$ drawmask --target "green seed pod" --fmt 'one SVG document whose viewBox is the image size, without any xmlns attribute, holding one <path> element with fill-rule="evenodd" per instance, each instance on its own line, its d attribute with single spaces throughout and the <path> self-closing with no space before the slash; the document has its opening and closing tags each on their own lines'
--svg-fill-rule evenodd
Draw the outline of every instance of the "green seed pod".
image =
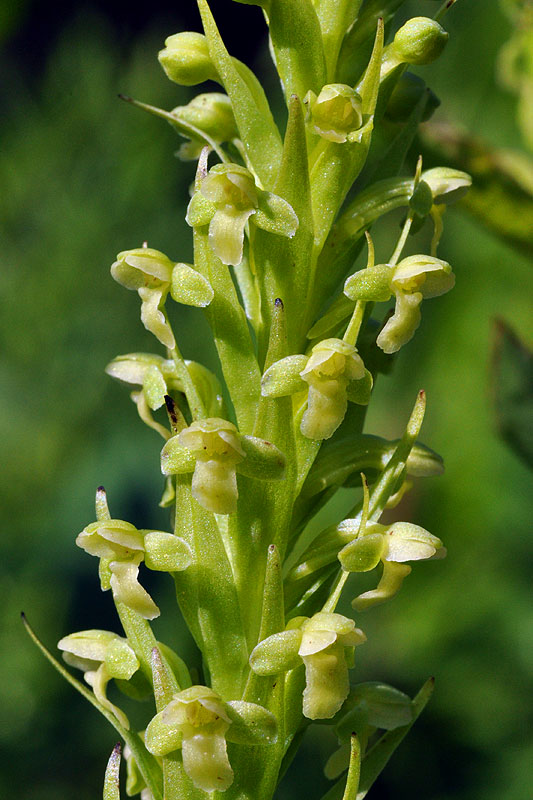
<svg viewBox="0 0 533 800">
<path fill-rule="evenodd" d="M 424 17 L 414 17 L 406 22 L 395 35 L 393 44 L 394 50 L 400 60 L 408 64 L 423 65 L 430 64 L 438 58 L 446 45 L 448 38 L 448 34 L 435 20 Z"/>
<path fill-rule="evenodd" d="M 205 35 L 195 32 L 183 32 L 170 36 L 165 41 L 165 48 L 159 52 L 158 59 L 169 79 L 181 85 L 191 86 L 209 80 L 219 81 L 218 73 L 211 60 Z"/>
</svg>

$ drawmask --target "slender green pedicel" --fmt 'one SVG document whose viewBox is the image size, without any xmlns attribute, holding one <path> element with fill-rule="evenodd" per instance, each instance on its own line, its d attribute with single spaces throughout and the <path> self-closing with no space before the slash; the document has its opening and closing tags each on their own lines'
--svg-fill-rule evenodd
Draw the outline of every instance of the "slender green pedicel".
<svg viewBox="0 0 533 800">
<path fill-rule="evenodd" d="M 101 590 L 111 592 L 125 636 L 96 628 L 62 636 L 58 645 L 68 666 L 84 671 L 85 688 L 29 632 L 49 660 L 107 718 L 125 741 L 126 795 L 155 800 L 271 800 L 309 724 L 330 724 L 340 744 L 324 766 L 327 778 L 336 781 L 323 800 L 364 798 L 386 761 L 428 701 L 433 684 L 426 684 L 414 700 L 382 682 L 355 683 L 355 648 L 367 641 L 358 621 L 360 613 L 394 597 L 411 568 L 408 562 L 434 560 L 446 554 L 440 537 L 409 521 L 380 522 L 384 509 L 392 509 L 417 478 L 442 473 L 442 458 L 418 441 L 426 405 L 425 392 L 419 392 L 409 421 L 397 420 L 399 440 L 389 441 L 364 432 L 365 416 L 379 372 L 390 370 L 393 355 L 416 335 L 422 301 L 449 292 L 456 281 L 451 266 L 437 255 L 445 207 L 468 189 L 470 176 L 456 170 L 402 166 L 419 121 L 435 107 L 419 78 L 406 72 L 408 65 L 425 65 L 440 57 L 449 36 L 437 21 L 416 16 L 392 34 L 387 26 L 404 0 L 365 3 L 355 0 L 239 0 L 262 6 L 269 29 L 271 50 L 289 113 L 285 131 L 278 128 L 259 78 L 226 50 L 207 0 L 197 0 L 204 32 L 179 32 L 167 38 L 158 58 L 169 79 L 187 87 L 215 80 L 222 91 L 202 91 L 188 103 L 168 111 L 131 101 L 170 123 L 182 139 L 179 159 L 198 162 L 186 215 L 194 243 L 194 262 L 175 261 L 143 242 L 118 254 L 110 269 L 114 280 L 140 297 L 140 321 L 154 338 L 154 353 L 129 353 L 112 359 L 105 371 L 130 389 L 141 420 L 163 438 L 160 462 L 146 464 L 166 478 L 161 505 L 171 510 L 170 531 L 143 529 L 110 515 L 104 489 L 97 490 L 96 516 L 75 539 L 79 548 L 98 559 Z M 151 624 L 162 612 L 145 587 L 146 569 L 161 572 L 175 587 L 177 605 L 199 651 L 200 669 L 190 670 L 175 650 L 156 640 Z M 174 334 L 171 304 L 186 304 L 207 321 L 219 362 L 212 370 L 189 359 L 190 340 Z M 345 520 L 338 515 L 310 541 L 307 526 L 341 487 L 353 488 L 353 507 Z M 368 230 L 389 211 L 402 206 L 406 212 L 398 239 L 389 251 Z M 105 772 L 103 800 L 120 800 L 120 745 L 116 745 Z M 130 700 L 150 699 L 135 715 L 107 697 L 112 681 Z M 346 587 L 350 575 L 380 570 L 373 589 Z M 413 252 L 410 235 L 428 222 L 427 252 Z M 366 233 L 369 252 L 365 269 L 355 263 Z M 354 618 L 338 612 L 338 603 L 353 596 Z M 131 731 L 130 719 L 143 719 L 141 731 Z"/>
</svg>

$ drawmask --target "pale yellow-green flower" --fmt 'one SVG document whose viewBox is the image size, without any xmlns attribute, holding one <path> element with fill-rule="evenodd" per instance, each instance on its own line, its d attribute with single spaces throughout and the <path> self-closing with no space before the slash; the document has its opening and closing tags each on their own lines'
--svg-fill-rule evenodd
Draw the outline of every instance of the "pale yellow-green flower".
<svg viewBox="0 0 533 800">
<path fill-rule="evenodd" d="M 377 302 L 387 301 L 394 294 L 396 301 L 394 313 L 388 320 L 377 338 L 377 344 L 386 353 L 390 354 L 396 352 L 412 338 L 420 323 L 421 318 L 420 307 L 422 300 L 439 296 L 453 288 L 455 280 L 450 264 L 435 257 L 424 255 L 413 255 L 403 259 L 396 265 L 382 264 L 361 270 L 349 277 L 345 283 L 344 292 L 350 299 Z"/>
<path fill-rule="evenodd" d="M 396 522 L 389 526 L 373 522 L 366 525 L 362 534 L 344 546 L 340 551 L 338 557 L 344 570 L 348 572 L 365 572 L 374 569 L 381 561 L 383 568 L 382 576 L 376 589 L 362 593 L 353 602 L 353 607 L 357 610 L 362 610 L 386 601 L 399 591 L 404 578 L 411 572 L 411 567 L 405 562 L 442 558 L 447 554 L 440 539 L 430 533 L 420 526 L 405 522 Z M 354 520 L 346 520 L 339 526 L 339 530 L 358 529 L 359 523 Z"/>
<path fill-rule="evenodd" d="M 213 251 L 224 264 L 236 266 L 240 264 L 243 258 L 243 252 L 245 227 L 248 221 L 268 232 L 291 238 L 296 232 L 298 225 L 298 218 L 289 203 L 277 195 L 263 190 L 256 184 L 253 175 L 243 166 L 225 163 L 215 165 L 201 181 L 199 188 L 192 197 L 188 207 L 186 221 L 193 227 L 209 225 L 209 242 Z"/>
<path fill-rule="evenodd" d="M 238 496 L 237 473 L 261 480 L 279 480 L 283 478 L 286 460 L 280 450 L 271 443 L 254 437 L 240 434 L 234 424 L 222 418 L 209 418 L 195 421 L 187 428 L 169 439 L 162 450 L 161 459 L 162 472 L 166 475 L 192 473 L 192 495 L 204 508 L 219 514 L 230 514 L 236 510 Z"/>
<path fill-rule="evenodd" d="M 311 719 L 324 719 L 333 717 L 341 707 L 349 692 L 349 681 L 348 668 L 352 665 L 354 648 L 367 640 L 364 634 L 351 619 L 336 613 L 319 612 L 310 618 L 298 616 L 292 620 L 286 630 L 272 635 L 258 644 L 250 655 L 250 664 L 253 671 L 260 675 L 274 675 L 305 665 L 306 684 L 303 694 L 303 715 Z"/>
<path fill-rule="evenodd" d="M 111 588 L 115 600 L 123 603 L 137 612 L 147 619 L 153 619 L 161 614 L 159 609 L 150 596 L 138 581 L 139 565 L 144 561 L 147 567 L 154 570 L 171 572 L 184 570 L 191 562 L 190 550 L 185 541 L 172 534 L 160 531 L 146 530 L 139 530 L 129 523 L 121 520 L 105 519 L 89 524 L 77 537 L 76 544 L 88 553 L 101 559 L 100 570 L 101 585 L 103 590 Z"/>
<path fill-rule="evenodd" d="M 339 339 L 329 338 L 314 346 L 310 356 L 301 355 L 289 356 L 276 362 L 269 367 L 262 378 L 261 389 L 263 396 L 275 398 L 307 391 L 307 405 L 301 420 L 300 427 L 302 434 L 309 438 L 319 440 L 330 438 L 342 422 L 346 413 L 348 401 L 363 404 L 368 404 L 372 385 L 372 379 L 355 347 Z"/>
<path fill-rule="evenodd" d="M 91 686 L 98 701 L 106 708 L 111 711 L 123 726 L 128 730 L 129 722 L 125 714 L 107 698 L 106 691 L 108 682 L 112 679 L 129 680 L 139 667 L 139 662 L 133 650 L 127 640 L 112 632 L 101 630 L 87 630 L 71 634 L 61 639 L 58 643 L 57 647 L 63 651 L 63 657 L 67 664 L 83 671 L 85 681 Z"/>
<path fill-rule="evenodd" d="M 225 702 L 216 692 L 206 686 L 196 685 L 175 694 L 170 702 L 150 722 L 145 733 L 146 748 L 155 756 L 164 756 L 181 749 L 184 770 L 196 787 L 208 792 L 216 790 L 224 791 L 233 783 L 233 771 L 229 761 L 226 740 L 249 745 L 268 745 L 276 740 L 276 722 L 274 716 L 267 710 L 253 703 L 238 701 Z"/>
</svg>

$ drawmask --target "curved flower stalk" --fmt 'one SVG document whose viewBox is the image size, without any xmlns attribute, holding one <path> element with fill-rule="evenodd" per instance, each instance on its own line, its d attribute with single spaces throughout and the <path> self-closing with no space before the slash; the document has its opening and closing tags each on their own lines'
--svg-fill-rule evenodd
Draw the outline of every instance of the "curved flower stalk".
<svg viewBox="0 0 533 800">
<path fill-rule="evenodd" d="M 63 637 L 58 643 L 58 648 L 63 651 L 63 658 L 67 664 L 83 671 L 85 680 L 92 688 L 96 697 L 104 707 L 110 710 L 125 728 L 129 729 L 129 722 L 127 716 L 107 698 L 106 691 L 107 685 L 111 679 L 129 680 L 139 668 L 139 662 L 133 650 L 126 639 L 108 631 L 100 630 L 86 630 Z"/>
<path fill-rule="evenodd" d="M 58 643 L 67 662 L 83 671 L 91 693 L 30 634 L 59 672 L 103 713 L 128 744 L 126 792 L 146 800 L 206 800 L 210 795 L 236 800 L 273 800 L 280 778 L 294 756 L 302 731 L 315 720 L 332 727 L 342 747 L 325 768 L 337 782 L 324 798 L 362 798 L 431 695 L 432 681 L 412 700 L 391 687 L 371 682 L 350 687 L 355 648 L 367 639 L 353 619 L 336 612 L 351 574 L 382 569 L 377 588 L 358 594 L 352 605 L 358 612 L 394 596 L 414 561 L 434 559 L 446 553 L 439 538 L 412 522 L 379 523 L 384 510 L 395 506 L 416 478 L 443 472 L 442 458 L 419 441 L 427 398 L 420 390 L 406 426 L 390 414 L 402 437 L 391 441 L 365 431 L 366 407 L 379 374 L 391 372 L 393 355 L 416 334 L 422 300 L 444 294 L 455 285 L 451 265 L 437 257 L 445 207 L 468 189 L 470 176 L 444 167 L 401 169 L 421 119 L 427 119 L 437 102 L 421 79 L 406 75 L 407 66 L 429 64 L 441 54 L 448 36 L 438 21 L 416 16 L 395 30 L 392 17 L 403 1 L 253 0 L 265 10 L 273 56 L 289 113 L 285 130 L 279 131 L 260 80 L 228 52 L 206 0 L 197 0 L 204 32 L 181 32 L 167 38 L 158 60 L 171 80 L 185 87 L 216 80 L 221 92 L 205 92 L 170 111 L 130 101 L 167 122 L 187 141 L 180 151 L 181 159 L 198 159 L 193 195 L 186 210 L 195 252 L 189 265 L 146 246 L 120 252 L 110 270 L 115 281 L 140 295 L 140 320 L 161 345 L 161 352 L 117 355 L 105 371 L 130 388 L 141 419 L 165 438 L 159 463 L 167 484 L 161 506 L 170 508 L 173 533 L 143 528 L 110 516 L 104 490 L 97 490 L 96 519 L 77 536 L 77 545 L 98 559 L 101 589 L 110 590 L 126 637 L 96 629 L 68 635 Z M 150 624 L 161 612 L 139 577 L 140 567 L 170 574 L 181 616 L 199 650 L 191 671 L 175 650 L 157 640 Z M 165 309 L 168 298 L 204 315 L 219 361 L 209 367 L 183 357 Z M 397 207 L 407 214 L 393 251 L 375 258 L 384 243 L 368 229 Z M 106 698 L 111 679 L 134 702 L 152 695 L 156 705 L 138 709 L 140 734 L 130 730 L 126 715 Z M 104 800 L 119 800 L 119 751 L 115 747 L 106 772 Z M 346 515 L 331 501 L 342 486 L 351 493 L 363 472 L 363 496 Z M 366 268 L 354 272 L 364 234 L 369 248 Z M 377 305 L 395 297 L 395 310 L 382 324 Z M 332 516 L 325 529 L 317 515 L 326 504 Z M 422 251 L 427 220 L 429 256 Z M 419 234 L 414 256 L 410 233 Z M 156 419 L 165 405 L 169 421 Z M 158 465 L 148 455 L 142 469 Z"/>
<path fill-rule="evenodd" d="M 384 352 L 390 354 L 396 352 L 412 338 L 421 321 L 420 307 L 422 300 L 439 296 L 451 290 L 456 282 L 450 264 L 435 257 L 420 255 L 405 257 L 395 266 L 387 264 L 379 265 L 358 272 L 347 279 L 344 289 L 345 294 L 352 300 L 380 302 L 388 300 L 394 294 L 396 302 L 394 314 L 386 323 L 375 342 Z"/>
<path fill-rule="evenodd" d="M 148 568 L 159 571 L 175 572 L 186 569 L 191 562 L 191 552 L 185 541 L 172 534 L 159 531 L 138 530 L 131 524 L 121 520 L 105 519 L 89 524 L 77 537 L 76 544 L 88 553 L 101 558 L 100 575 L 102 590 L 111 589 L 115 600 L 123 603 L 147 619 L 153 619 L 160 615 L 160 610 L 146 591 L 138 581 L 139 565 L 143 561 Z"/>
<path fill-rule="evenodd" d="M 237 472 L 261 480 L 281 480 L 284 476 L 285 458 L 279 449 L 269 442 L 240 434 L 231 422 L 218 418 L 197 421 L 171 438 L 164 446 L 161 456 L 161 467 L 164 475 L 185 474 L 192 472 L 192 496 L 205 508 L 219 514 L 230 514 L 236 510 L 238 497 Z"/>
<path fill-rule="evenodd" d="M 209 243 L 214 252 L 224 264 L 238 266 L 243 258 L 243 253 L 245 226 L 249 220 L 258 227 L 268 232 L 291 238 L 296 232 L 298 225 L 298 219 L 289 203 L 273 193 L 262 190 L 256 183 L 250 171 L 244 167 L 237 164 L 219 164 L 214 166 L 201 181 L 199 189 L 193 196 L 187 210 L 186 220 L 191 227 L 209 226 Z"/>
<path fill-rule="evenodd" d="M 251 668 L 257 675 L 276 675 L 295 668 L 303 663 L 305 667 L 306 684 L 303 694 L 303 715 L 310 719 L 327 719 L 333 717 L 341 707 L 349 692 L 348 666 L 353 666 L 353 655 L 355 647 L 365 642 L 367 638 L 351 619 L 335 613 L 319 612 L 311 618 L 297 617 L 291 621 L 286 631 L 274 634 L 261 642 L 254 649 L 250 657 Z"/>
<path fill-rule="evenodd" d="M 314 346 L 310 356 L 289 356 L 271 365 L 263 376 L 261 384 L 262 396 L 275 398 L 296 394 L 307 389 L 307 405 L 300 423 L 300 430 L 307 438 L 319 440 L 330 438 L 342 422 L 346 413 L 348 401 L 364 405 L 369 402 L 372 385 L 372 379 L 355 347 L 342 340 L 333 338 L 325 340 Z"/>
<path fill-rule="evenodd" d="M 270 744 L 276 741 L 276 720 L 273 714 L 256 704 L 238 701 L 224 702 L 218 694 L 208 687 L 196 685 L 174 695 L 172 700 L 150 722 L 145 733 L 146 748 L 155 756 L 165 756 L 179 749 L 182 755 L 184 770 L 195 786 L 208 792 L 226 790 L 233 783 L 234 775 L 227 753 L 227 741 L 242 744 Z"/>
</svg>

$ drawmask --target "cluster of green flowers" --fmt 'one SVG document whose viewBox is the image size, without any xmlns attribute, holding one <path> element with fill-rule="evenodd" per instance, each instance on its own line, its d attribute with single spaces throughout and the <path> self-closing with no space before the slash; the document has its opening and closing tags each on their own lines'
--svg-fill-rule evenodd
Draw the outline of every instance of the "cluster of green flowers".
<svg viewBox="0 0 533 800">
<path fill-rule="evenodd" d="M 104 489 L 97 490 L 96 519 L 79 534 L 76 544 L 99 561 L 101 589 L 111 591 L 126 637 L 102 630 L 80 631 L 58 642 L 68 664 L 82 670 L 96 704 L 127 741 L 127 795 L 141 794 L 143 800 L 199 799 L 221 791 L 228 797 L 268 800 L 295 749 L 292 745 L 313 720 L 329 720 L 342 746 L 325 768 L 332 779 L 348 769 L 349 797 L 356 797 L 361 762 L 367 784 L 375 777 L 374 741 L 391 750 L 390 730 L 407 730 L 427 699 L 428 686 L 415 701 L 380 683 L 349 685 L 355 647 L 367 639 L 354 620 L 335 611 L 349 575 L 382 568 L 376 588 L 358 593 L 352 604 L 357 613 L 394 596 L 415 561 L 440 558 L 445 552 L 440 539 L 412 522 L 379 523 L 382 512 L 398 503 L 413 478 L 442 472 L 441 458 L 417 441 L 425 410 L 425 394 L 420 392 L 402 438 L 395 443 L 363 433 L 364 416 L 378 373 L 389 369 L 393 355 L 412 338 L 420 322 L 422 300 L 444 294 L 454 286 L 453 269 L 436 255 L 445 207 L 469 188 L 468 175 L 441 167 L 423 171 L 420 161 L 413 177 L 396 177 L 418 123 L 434 108 L 433 96 L 407 66 L 428 64 L 440 55 L 448 36 L 437 21 L 422 17 L 409 20 L 385 47 L 384 27 L 402 2 L 367 3 L 308 0 L 264 0 L 273 52 L 290 114 L 283 142 L 257 77 L 225 49 L 206 1 L 198 0 L 205 33 L 179 33 L 168 38 L 158 58 L 170 79 L 184 86 L 214 80 L 228 93 L 204 93 L 170 112 L 145 107 L 168 120 L 185 139 L 178 156 L 199 162 L 186 217 L 194 236 L 194 265 L 175 261 L 146 245 L 119 253 L 110 270 L 115 281 L 140 295 L 142 323 L 165 349 L 165 354 L 133 353 L 114 358 L 106 372 L 130 387 L 141 419 L 164 438 L 160 467 L 167 481 L 161 505 L 172 508 L 174 531 L 141 530 L 110 515 Z M 150 624 L 161 612 L 138 578 L 141 566 L 171 575 L 181 612 L 202 654 L 203 684 L 170 647 L 155 640 Z M 223 381 L 204 366 L 181 356 L 167 310 L 168 300 L 202 309 L 212 330 Z M 306 543 L 306 525 L 341 486 L 356 485 L 362 472 L 363 495 L 349 514 Z M 399 241 L 387 261 L 377 264 L 369 229 L 385 212 L 403 207 L 406 214 Z M 106 696 L 111 680 L 129 697 L 155 696 L 155 713 L 139 734 L 131 730 L 127 714 Z M 403 256 L 410 232 L 420 229 L 427 218 L 433 223 L 432 253 Z M 118 798 L 116 752 L 108 763 L 105 800 Z M 353 271 L 366 233 L 368 249 L 367 267 Z M 298 28 L 302 35 L 287 46 L 287 32 Z M 393 296 L 394 309 L 374 318 Z M 208 167 L 211 153 L 220 162 Z"/>
</svg>

